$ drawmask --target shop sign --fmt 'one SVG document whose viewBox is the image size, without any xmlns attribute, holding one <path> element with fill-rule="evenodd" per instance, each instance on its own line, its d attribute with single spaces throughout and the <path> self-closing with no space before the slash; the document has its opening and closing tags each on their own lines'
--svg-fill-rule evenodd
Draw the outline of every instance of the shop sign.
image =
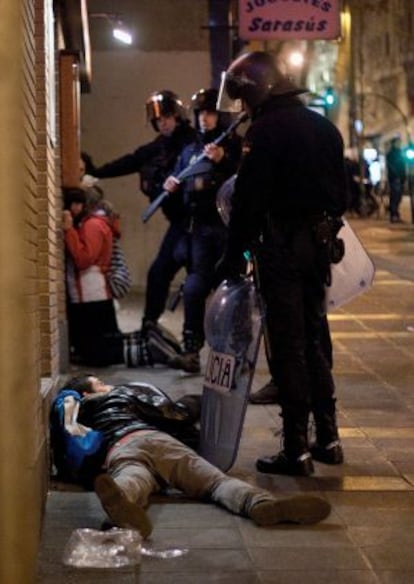
<svg viewBox="0 0 414 584">
<path fill-rule="evenodd" d="M 340 13 L 339 0 L 239 0 L 239 37 L 244 40 L 265 40 L 276 39 L 285 40 L 294 39 L 298 40 L 317 39 L 337 39 L 340 35 Z"/>
</svg>

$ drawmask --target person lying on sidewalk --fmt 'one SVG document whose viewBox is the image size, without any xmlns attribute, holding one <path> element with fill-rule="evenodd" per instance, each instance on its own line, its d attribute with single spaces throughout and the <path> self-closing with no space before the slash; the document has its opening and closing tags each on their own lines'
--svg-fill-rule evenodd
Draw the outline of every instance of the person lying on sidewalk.
<svg viewBox="0 0 414 584">
<path fill-rule="evenodd" d="M 211 501 L 234 513 L 250 518 L 259 526 L 269 526 L 281 523 L 312 524 L 325 519 L 330 513 L 330 504 L 320 497 L 308 495 L 284 497 L 276 497 L 269 492 L 235 478 L 227 476 L 196 453 L 186 442 L 194 446 L 195 424 L 200 408 L 200 396 L 185 396 L 175 403 L 157 387 L 144 383 L 138 383 L 120 386 L 107 385 L 91 373 L 71 379 L 64 388 L 77 392 L 81 397 L 77 421 L 84 426 L 103 433 L 107 448 L 105 465 L 106 473 L 97 475 L 94 484 L 95 491 L 111 521 L 117 526 L 136 528 L 145 539 L 151 534 L 152 525 L 145 511 L 150 495 L 168 486 L 178 489 L 189 497 Z"/>
</svg>

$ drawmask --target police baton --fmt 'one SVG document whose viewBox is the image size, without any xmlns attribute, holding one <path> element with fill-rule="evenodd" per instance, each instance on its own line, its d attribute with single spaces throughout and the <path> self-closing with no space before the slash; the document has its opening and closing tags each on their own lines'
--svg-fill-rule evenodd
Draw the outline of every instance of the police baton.
<svg viewBox="0 0 414 584">
<path fill-rule="evenodd" d="M 141 216 L 143 222 L 146 223 L 161 205 L 166 198 L 170 195 L 170 191 L 162 191 L 151 203 L 144 211 Z M 248 116 L 247 112 L 242 112 L 229 127 L 218 136 L 212 143 L 218 145 L 234 130 L 243 122 L 247 120 Z M 208 157 L 202 152 L 175 177 L 179 182 L 195 173 L 194 172 L 196 165 Z"/>
</svg>

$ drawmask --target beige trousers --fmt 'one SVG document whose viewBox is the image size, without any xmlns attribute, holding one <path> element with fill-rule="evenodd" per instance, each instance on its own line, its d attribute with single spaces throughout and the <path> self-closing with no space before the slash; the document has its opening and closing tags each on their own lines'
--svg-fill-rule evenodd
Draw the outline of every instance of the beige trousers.
<svg viewBox="0 0 414 584">
<path fill-rule="evenodd" d="M 248 516 L 252 506 L 259 502 L 273 499 L 270 493 L 238 479 L 229 477 L 208 462 L 191 449 L 166 433 L 155 430 L 132 433 L 115 444 L 108 453 L 106 464 L 108 472 L 130 501 L 146 507 L 150 495 L 157 492 L 167 485 L 175 488 L 192 498 L 209 499 L 235 513 Z"/>
</svg>

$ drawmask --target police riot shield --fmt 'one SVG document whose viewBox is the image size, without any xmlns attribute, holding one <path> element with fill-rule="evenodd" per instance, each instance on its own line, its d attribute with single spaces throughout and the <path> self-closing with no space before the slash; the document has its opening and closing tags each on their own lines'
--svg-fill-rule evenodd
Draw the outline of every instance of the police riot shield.
<svg viewBox="0 0 414 584">
<path fill-rule="evenodd" d="M 245 276 L 235 283 L 224 281 L 217 289 L 207 307 L 205 319 L 205 331 L 209 352 L 203 387 L 200 430 L 200 454 L 210 462 L 224 471 L 230 469 L 236 458 L 260 343 L 263 316 L 258 295 L 256 291 L 252 276 Z"/>
<path fill-rule="evenodd" d="M 218 212 L 224 224 L 228 227 L 230 216 L 232 200 L 232 196 L 234 189 L 235 182 L 238 174 L 234 174 L 222 184 L 216 195 L 216 204 Z"/>
<path fill-rule="evenodd" d="M 331 286 L 326 288 L 326 307 L 328 312 L 341 307 L 369 289 L 373 283 L 375 275 L 375 267 L 373 262 L 363 245 L 346 219 L 342 217 L 343 225 L 337 236 L 344 241 L 345 255 L 339 263 L 331 265 Z M 224 223 L 228 226 L 230 214 L 235 181 L 237 175 L 233 175 L 221 187 L 217 195 L 217 209 Z"/>
<path fill-rule="evenodd" d="M 373 262 L 359 239 L 349 224 L 347 220 L 343 218 L 343 225 L 338 233 L 337 237 L 343 240 L 344 244 L 345 253 L 340 262 L 331 265 L 331 285 L 326 288 L 326 307 L 328 312 L 338 308 L 347 303 L 362 293 L 368 290 L 372 286 L 375 275 L 375 267 Z"/>
</svg>

